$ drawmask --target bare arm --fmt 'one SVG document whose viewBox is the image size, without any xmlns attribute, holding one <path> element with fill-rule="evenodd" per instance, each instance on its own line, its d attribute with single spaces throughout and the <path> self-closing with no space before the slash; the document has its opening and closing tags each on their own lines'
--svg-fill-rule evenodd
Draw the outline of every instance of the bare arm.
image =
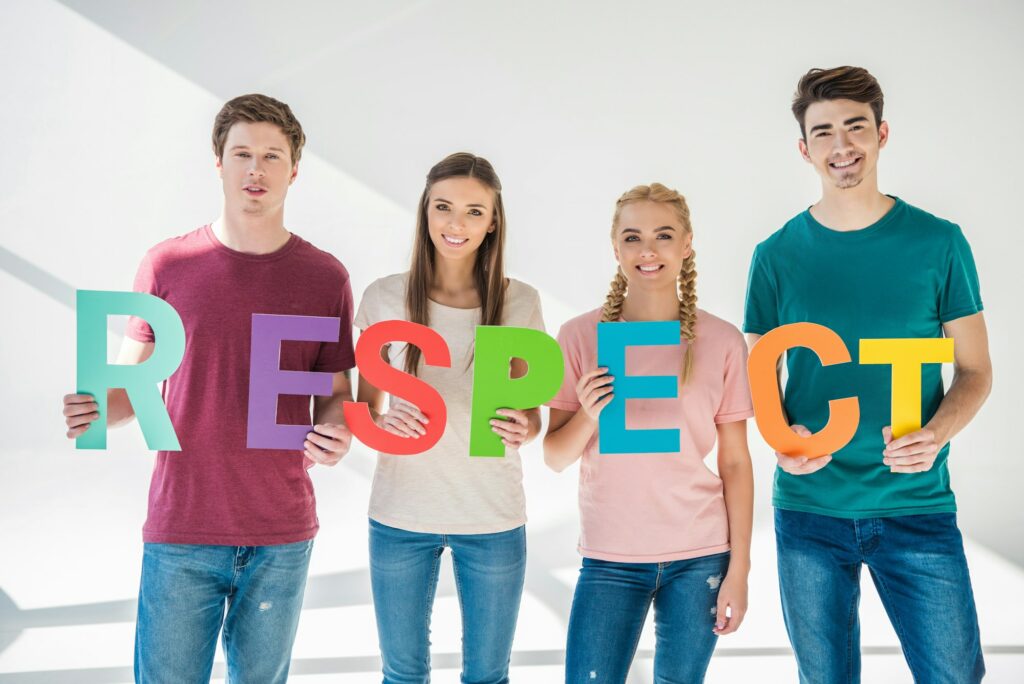
<svg viewBox="0 0 1024 684">
<path fill-rule="evenodd" d="M 87 430 L 90 424 L 98 418 L 98 405 L 90 394 L 67 394 L 63 399 L 63 411 L 67 428 L 66 435 L 69 439 L 75 439 Z M 107 391 L 107 422 L 108 428 L 120 427 L 131 422 L 135 414 L 124 388 L 114 388 Z M 142 363 L 152 355 L 155 345 L 151 342 L 141 342 L 126 336 L 123 340 L 115 363 L 122 365 L 136 365 Z"/>
<path fill-rule="evenodd" d="M 352 400 L 349 370 L 332 374 L 332 394 L 328 396 L 314 396 L 314 421 L 313 430 L 308 433 L 304 444 L 304 454 L 308 468 L 315 464 L 335 466 L 350 450 L 352 435 L 344 420 L 343 402 Z"/>
<path fill-rule="evenodd" d="M 941 449 L 972 420 L 989 395 L 992 383 L 992 368 L 989 354 L 987 328 L 981 312 L 943 324 L 945 336 L 955 339 L 954 354 L 954 377 L 951 385 L 931 420 L 918 431 L 892 441 L 890 427 L 883 428 L 883 437 L 887 445 L 883 453 L 883 461 L 894 472 L 911 473 L 929 470 Z"/>
<path fill-rule="evenodd" d="M 722 480 L 727 511 L 731 552 L 728 571 L 719 593 L 716 626 L 715 632 L 720 635 L 729 634 L 739 628 L 747 609 L 747 582 L 750 569 L 750 550 L 752 531 L 753 503 L 753 474 L 747 439 L 747 424 L 745 419 L 718 425 L 718 470 Z"/>
<path fill-rule="evenodd" d="M 550 412 L 548 429 L 543 442 L 545 463 L 556 472 L 562 471 L 581 457 L 584 449 L 597 428 L 600 412 L 613 398 L 613 377 L 606 374 L 608 368 L 598 368 L 582 376 L 575 387 L 582 407 L 576 411 L 569 411 L 552 408 Z"/>
</svg>

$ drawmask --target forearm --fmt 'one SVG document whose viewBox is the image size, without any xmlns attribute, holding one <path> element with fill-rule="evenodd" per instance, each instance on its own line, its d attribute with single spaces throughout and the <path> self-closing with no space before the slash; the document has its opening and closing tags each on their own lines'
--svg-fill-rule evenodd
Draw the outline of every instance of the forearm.
<svg viewBox="0 0 1024 684">
<path fill-rule="evenodd" d="M 535 439 L 540 432 L 541 428 L 541 417 L 539 407 L 525 411 L 528 423 L 526 437 L 523 443 L 529 443 Z"/>
<path fill-rule="evenodd" d="M 107 428 L 113 428 L 120 427 L 129 423 L 134 419 L 135 415 L 134 410 L 128 397 L 126 390 L 121 388 L 107 390 Z"/>
<path fill-rule="evenodd" d="M 753 504 L 753 476 L 749 453 L 735 458 L 723 459 L 719 466 L 720 476 L 723 482 L 724 495 L 728 517 L 730 546 L 731 550 L 730 570 L 749 571 L 752 530 Z"/>
<path fill-rule="evenodd" d="M 946 444 L 965 427 L 969 424 L 987 398 L 991 390 L 992 378 L 991 371 L 981 370 L 958 370 L 955 375 L 953 382 L 933 417 L 924 427 L 932 431 L 940 448 Z"/>
<path fill-rule="evenodd" d="M 586 414 L 583 410 L 579 410 L 563 425 L 556 430 L 549 430 L 545 437 L 543 442 L 545 463 L 556 472 L 561 472 L 581 457 L 586 446 L 597 428 L 597 423 Z"/>
<path fill-rule="evenodd" d="M 345 391 L 333 394 L 329 397 L 324 397 L 318 396 L 314 398 L 313 425 L 324 424 L 345 425 L 343 402 L 348 401 L 352 401 L 351 391 Z"/>
</svg>

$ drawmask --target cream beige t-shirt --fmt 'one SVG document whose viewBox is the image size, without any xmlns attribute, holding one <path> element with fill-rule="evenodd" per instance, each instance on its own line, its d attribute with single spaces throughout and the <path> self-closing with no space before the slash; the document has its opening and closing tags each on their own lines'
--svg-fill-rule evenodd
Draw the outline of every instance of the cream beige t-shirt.
<svg viewBox="0 0 1024 684">
<path fill-rule="evenodd" d="M 481 308 L 460 309 L 429 302 L 429 326 L 440 334 L 449 346 L 452 364 L 448 369 L 420 364 L 418 377 L 436 389 L 447 405 L 447 422 L 443 436 L 433 448 L 419 454 L 402 456 L 379 453 L 370 497 L 369 516 L 379 523 L 409 531 L 442 534 L 478 534 L 502 532 L 521 526 L 526 520 L 521 461 L 517 450 L 507 448 L 504 458 L 469 457 L 473 346 L 476 326 L 480 324 Z M 360 331 L 384 320 L 408 320 L 405 304 L 407 272 L 378 279 L 366 289 L 353 322 Z M 535 288 L 510 278 L 504 306 L 504 325 L 544 330 L 539 296 Z M 391 366 L 404 371 L 406 343 L 394 342 L 387 348 Z"/>
</svg>

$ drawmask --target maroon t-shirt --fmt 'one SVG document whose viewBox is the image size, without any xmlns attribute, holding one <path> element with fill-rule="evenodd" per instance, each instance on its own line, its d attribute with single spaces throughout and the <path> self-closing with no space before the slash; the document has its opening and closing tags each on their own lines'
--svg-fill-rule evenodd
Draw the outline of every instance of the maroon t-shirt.
<svg viewBox="0 0 1024 684">
<path fill-rule="evenodd" d="M 181 446 L 181 452 L 158 452 L 150 488 L 148 514 L 143 530 L 144 542 L 249 546 L 292 543 L 313 538 L 318 528 L 314 494 L 301 451 L 246 449 L 252 313 L 340 317 L 341 331 L 338 343 L 286 341 L 281 344 L 281 369 L 335 373 L 349 369 L 355 364 L 352 343 L 352 295 L 348 272 L 336 258 L 293 234 L 285 245 L 271 254 L 253 255 L 233 251 L 219 242 L 208 225 L 182 236 L 166 240 L 148 251 L 139 268 L 133 289 L 161 297 L 175 308 L 184 323 L 186 343 L 182 364 L 164 384 L 164 399 Z M 310 397 L 281 395 L 278 401 L 278 424 L 312 424 Z M 139 318 L 131 318 L 126 335 L 143 342 L 154 342 L 153 329 Z"/>
</svg>

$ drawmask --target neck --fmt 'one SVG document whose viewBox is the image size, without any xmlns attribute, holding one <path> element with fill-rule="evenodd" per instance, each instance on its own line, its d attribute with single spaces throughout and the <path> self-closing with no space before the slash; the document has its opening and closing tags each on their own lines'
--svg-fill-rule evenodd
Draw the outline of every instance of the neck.
<svg viewBox="0 0 1024 684">
<path fill-rule="evenodd" d="M 229 210 L 225 207 L 221 215 L 211 226 L 216 237 L 225 246 L 236 251 L 249 254 L 266 254 L 274 252 L 284 246 L 290 238 L 290 234 L 283 224 L 283 208 L 268 214 L 253 215 Z"/>
<path fill-rule="evenodd" d="M 873 174 L 854 188 L 840 189 L 831 184 L 823 186 L 823 196 L 810 210 L 813 217 L 820 223 L 830 229 L 843 232 L 859 230 L 873 224 L 883 217 L 894 205 L 894 200 L 878 191 L 877 177 Z"/>
<path fill-rule="evenodd" d="M 446 259 L 438 256 L 435 262 L 435 275 L 432 290 L 445 295 L 459 295 L 471 290 L 475 292 L 475 283 L 473 270 L 475 263 L 475 259 Z"/>
<path fill-rule="evenodd" d="M 623 303 L 622 312 L 623 319 L 627 321 L 654 321 L 675 320 L 679 318 L 679 300 L 674 282 L 672 287 L 654 291 L 634 290 L 628 293 Z"/>
</svg>

